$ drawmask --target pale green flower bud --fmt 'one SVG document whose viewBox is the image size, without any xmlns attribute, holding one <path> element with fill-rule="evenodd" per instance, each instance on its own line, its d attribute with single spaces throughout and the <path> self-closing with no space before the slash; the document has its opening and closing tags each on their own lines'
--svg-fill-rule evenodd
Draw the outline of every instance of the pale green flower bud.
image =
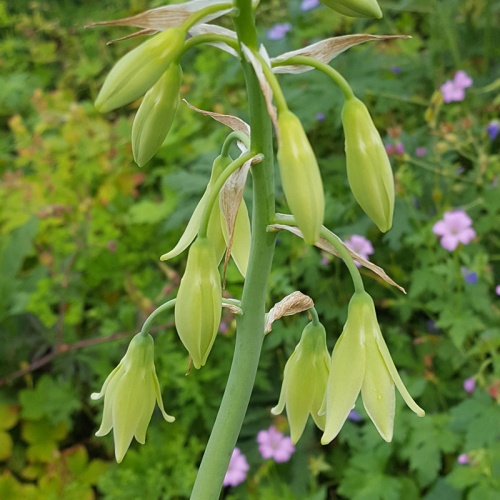
<svg viewBox="0 0 500 500">
<path fill-rule="evenodd" d="M 192 358 L 194 367 L 198 369 L 205 364 L 217 334 L 220 322 L 222 307 L 222 293 L 220 277 L 213 244 L 208 238 L 199 238 L 194 242 L 189 251 L 186 269 L 180 284 L 175 307 L 175 323 L 180 338 Z"/>
<path fill-rule="evenodd" d="M 335 346 L 332 357 L 324 404 L 322 411 L 326 410 L 326 420 L 325 431 L 321 443 L 326 445 L 336 437 L 353 407 L 360 392 L 362 396 L 364 407 L 383 439 L 388 442 L 392 441 L 395 403 L 395 385 L 408 406 L 419 416 L 424 416 L 425 412 L 418 406 L 409 394 L 398 373 L 381 333 L 372 298 L 365 292 L 355 293 L 349 304 L 348 318 L 343 331 Z"/>
<path fill-rule="evenodd" d="M 345 136 L 345 145 L 348 179 L 353 195 L 361 207 L 383 233 L 391 229 L 394 209 L 394 181 L 390 162 L 380 136 L 365 105 L 358 99 L 354 97 L 346 100 L 342 112 L 342 119 Z"/>
<path fill-rule="evenodd" d="M 106 112 L 127 104 L 144 95 L 157 81 L 174 60 L 180 55 L 184 45 L 186 34 L 184 30 L 176 27 L 166 30 L 154 36 L 128 53 L 117 62 L 106 79 L 96 100 L 95 105 L 99 111 Z"/>
<path fill-rule="evenodd" d="M 106 379 L 100 393 L 92 393 L 91 398 L 95 400 L 104 397 L 104 409 L 102 423 L 95 436 L 105 436 L 113 428 L 115 447 L 115 454 L 117 462 L 121 462 L 131 443 L 133 436 L 139 443 L 144 444 L 147 428 L 151 419 L 156 401 L 163 416 L 167 422 L 173 422 L 175 418 L 167 414 L 164 409 L 160 388 L 154 365 L 154 343 L 151 335 L 137 334 L 130 343 L 125 355 L 117 366 Z"/>
<path fill-rule="evenodd" d="M 141 167 L 153 157 L 163 143 L 171 127 L 180 99 L 179 94 L 182 78 L 182 70 L 179 64 L 171 64 L 167 70 L 146 94 L 136 114 L 132 128 L 132 149 L 135 162 Z"/>
<path fill-rule="evenodd" d="M 287 202 L 306 243 L 313 244 L 318 240 L 324 217 L 324 194 L 320 171 L 314 153 L 300 121 L 291 111 L 287 110 L 279 114 L 278 122 L 280 134 L 279 140 L 278 159 L 283 188 Z"/>
<path fill-rule="evenodd" d="M 319 0 L 324 4 L 334 10 L 346 16 L 355 17 L 364 17 L 380 19 L 384 16 L 376 0 Z"/>
<path fill-rule="evenodd" d="M 326 388 L 329 373 L 330 357 L 326 344 L 326 335 L 324 327 L 320 324 L 315 325 L 311 322 L 304 329 L 300 341 L 285 366 L 283 383 L 278 404 L 270 411 L 276 415 L 281 413 L 286 405 L 286 410 L 291 432 L 292 443 L 296 444 L 303 433 L 309 414 L 312 416 L 317 426 L 323 430 L 325 426 L 325 416 L 319 414 Z"/>
</svg>

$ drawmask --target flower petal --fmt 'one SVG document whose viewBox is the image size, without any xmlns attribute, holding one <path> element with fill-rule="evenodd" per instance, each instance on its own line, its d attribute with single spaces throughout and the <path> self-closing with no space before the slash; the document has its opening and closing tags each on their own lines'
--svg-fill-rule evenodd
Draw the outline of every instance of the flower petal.
<svg viewBox="0 0 500 500">
<path fill-rule="evenodd" d="M 153 368 L 153 379 L 155 392 L 156 396 L 156 400 L 163 417 L 167 422 L 171 422 L 175 421 L 175 417 L 168 415 L 164 409 L 164 406 L 161 393 L 159 382 L 154 367 Z"/>
</svg>

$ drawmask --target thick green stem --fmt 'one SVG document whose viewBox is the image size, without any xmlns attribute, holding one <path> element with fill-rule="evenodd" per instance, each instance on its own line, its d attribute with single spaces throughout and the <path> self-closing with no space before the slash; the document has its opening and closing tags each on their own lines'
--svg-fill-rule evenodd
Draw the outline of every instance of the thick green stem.
<svg viewBox="0 0 500 500">
<path fill-rule="evenodd" d="M 212 432 L 203 457 L 191 497 L 192 500 L 217 500 L 220 494 L 222 483 L 246 413 L 254 383 L 264 337 L 265 302 L 276 238 L 276 234 L 267 232 L 266 227 L 271 221 L 275 210 L 274 201 L 273 154 L 272 145 L 272 128 L 256 76 L 247 63 L 243 62 L 249 100 L 252 150 L 263 153 L 264 160 L 252 168 L 253 182 L 252 238 L 249 264 L 241 302 L 243 313 L 237 320 L 237 330 L 235 350 L 227 385 Z M 240 40 L 250 47 L 256 47 L 256 36 L 250 0 L 234 0 L 240 16 L 234 20 Z"/>
</svg>

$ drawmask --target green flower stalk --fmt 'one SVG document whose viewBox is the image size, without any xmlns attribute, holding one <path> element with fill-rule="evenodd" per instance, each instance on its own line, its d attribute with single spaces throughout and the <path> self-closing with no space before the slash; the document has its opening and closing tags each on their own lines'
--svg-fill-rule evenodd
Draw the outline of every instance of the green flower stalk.
<svg viewBox="0 0 500 500">
<path fill-rule="evenodd" d="M 133 436 L 139 443 L 144 444 L 147 430 L 156 402 L 166 422 L 172 422 L 176 419 L 165 412 L 159 384 L 154 365 L 154 343 L 151 335 L 136 334 L 130 343 L 125 355 L 117 366 L 106 379 L 100 392 L 91 394 L 91 399 L 96 400 L 104 397 L 104 409 L 102 423 L 95 436 L 105 436 L 113 429 L 115 448 L 115 456 L 118 463 L 122 461 L 131 443 Z"/>
<path fill-rule="evenodd" d="M 322 412 L 326 411 L 326 420 L 325 431 L 321 440 L 322 444 L 328 444 L 336 437 L 353 407 L 360 392 L 362 396 L 364 407 L 383 439 L 388 442 L 392 441 L 395 406 L 395 385 L 409 408 L 419 416 L 424 416 L 425 412 L 414 401 L 403 384 L 380 331 L 372 298 L 365 291 L 353 295 L 348 307 L 348 318 L 343 331 L 334 348 L 324 403 Z"/>
<path fill-rule="evenodd" d="M 222 291 L 220 277 L 213 243 L 206 237 L 197 239 L 190 248 L 188 256 L 186 269 L 180 284 L 175 307 L 175 323 L 180 338 L 192 358 L 194 367 L 198 369 L 205 365 L 207 359 L 216 337 L 220 322 L 222 307 Z"/>
<path fill-rule="evenodd" d="M 326 344 L 326 333 L 324 327 L 319 323 L 311 322 L 304 328 L 301 339 L 285 366 L 283 383 L 278 404 L 270 411 L 275 415 L 280 414 L 286 406 L 287 415 L 291 432 L 291 437 L 293 444 L 297 443 L 303 433 L 309 414 L 320 429 L 325 430 L 325 415 L 319 415 L 325 392 L 329 373 L 330 357 Z"/>
<path fill-rule="evenodd" d="M 115 64 L 104 83 L 95 102 L 96 108 L 102 112 L 107 112 L 132 102 L 145 94 L 160 78 L 170 65 L 181 55 L 184 45 L 186 34 L 185 30 L 180 28 L 170 28 L 154 36 L 128 53 Z"/>
<path fill-rule="evenodd" d="M 361 207 L 382 232 L 388 231 L 392 225 L 395 195 L 393 174 L 388 156 L 379 133 L 375 127 L 367 108 L 359 99 L 353 97 L 346 100 L 342 112 L 342 119 L 345 136 L 345 145 L 348 179 L 353 195 Z"/>
<path fill-rule="evenodd" d="M 324 220 L 324 194 L 321 176 L 315 155 L 300 121 L 293 113 L 287 109 L 279 113 L 278 121 L 279 129 L 278 161 L 283 188 L 288 205 L 307 244 L 314 244 L 317 240 Z"/>
<path fill-rule="evenodd" d="M 135 117 L 132 128 L 132 149 L 135 162 L 141 167 L 149 161 L 156 153 L 164 141 L 169 131 L 175 116 L 180 99 L 179 92 L 182 80 L 182 70 L 179 64 L 173 63 L 146 94 Z"/>
<path fill-rule="evenodd" d="M 384 16 L 376 0 L 320 0 L 322 3 L 341 14 L 352 17 L 363 17 L 380 19 Z"/>
</svg>

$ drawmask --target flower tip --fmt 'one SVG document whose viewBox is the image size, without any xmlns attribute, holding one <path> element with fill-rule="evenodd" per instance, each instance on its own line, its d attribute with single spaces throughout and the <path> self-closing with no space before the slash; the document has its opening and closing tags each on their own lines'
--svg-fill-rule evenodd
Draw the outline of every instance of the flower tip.
<svg viewBox="0 0 500 500">
<path fill-rule="evenodd" d="M 271 409 L 271 413 L 274 415 L 278 415 L 282 412 L 281 411 L 278 406 L 276 406 Z"/>
<path fill-rule="evenodd" d="M 92 393 L 90 396 L 91 400 L 97 400 L 101 398 L 102 398 L 103 394 L 101 393 Z"/>
</svg>

